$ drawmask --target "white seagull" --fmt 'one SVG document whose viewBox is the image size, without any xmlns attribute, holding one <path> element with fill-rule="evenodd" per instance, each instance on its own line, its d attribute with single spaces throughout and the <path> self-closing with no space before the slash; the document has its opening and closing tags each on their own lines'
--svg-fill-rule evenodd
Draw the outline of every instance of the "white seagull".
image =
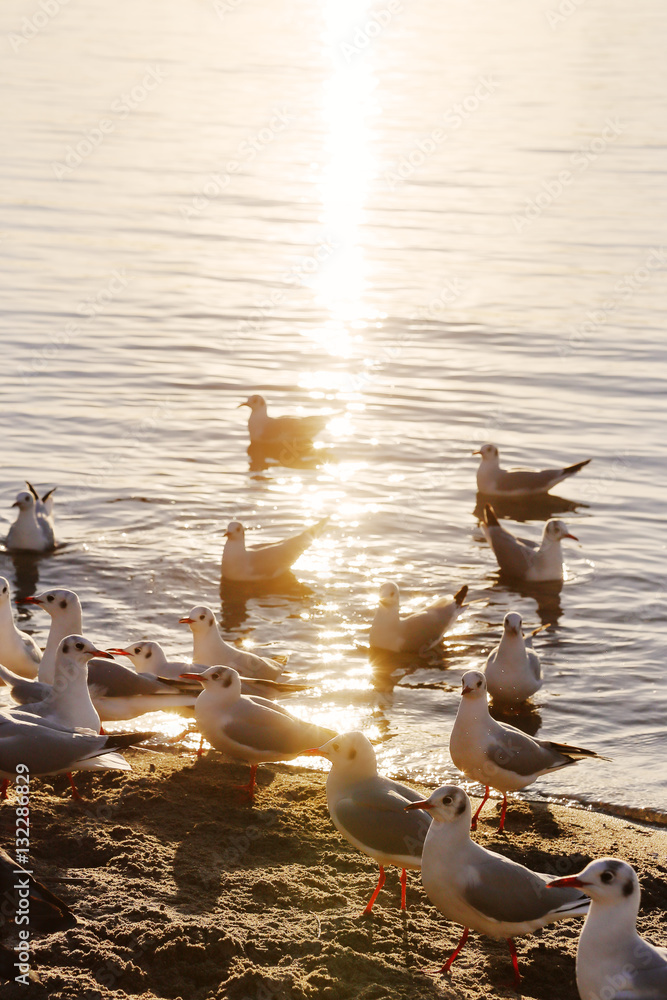
<svg viewBox="0 0 667 1000">
<path fill-rule="evenodd" d="M 330 517 L 326 517 L 299 534 L 276 542 L 260 544 L 246 549 L 244 525 L 237 521 L 230 522 L 225 533 L 226 540 L 223 551 L 221 569 L 222 578 L 230 581 L 251 582 L 269 581 L 281 577 L 290 571 L 291 567 L 318 536 L 325 530 Z"/>
<path fill-rule="evenodd" d="M 568 888 L 553 890 L 546 888 L 552 876 L 533 871 L 475 843 L 470 839 L 471 803 L 464 789 L 454 785 L 445 785 L 436 790 L 428 799 L 406 805 L 406 810 L 423 809 L 428 811 L 433 820 L 426 837 L 422 855 L 422 882 L 429 899 L 446 918 L 464 927 L 464 932 L 455 950 L 438 972 L 447 973 L 465 944 L 470 928 L 497 939 L 504 938 L 509 945 L 517 986 L 521 978 L 513 938 L 532 933 L 550 923 L 586 913 L 591 902 L 578 889 Z"/>
<path fill-rule="evenodd" d="M 465 673 L 462 678 L 462 696 L 450 738 L 450 754 L 454 765 L 469 778 L 485 786 L 485 795 L 473 819 L 472 829 L 476 828 L 477 819 L 493 787 L 504 794 L 499 829 L 503 831 L 507 804 L 507 792 L 523 789 L 543 775 L 577 763 L 580 758 L 609 760 L 592 751 L 559 743 L 535 739 L 513 727 L 494 720 L 489 713 L 485 675 L 476 669 Z"/>
<path fill-rule="evenodd" d="M 0 576 L 0 664 L 17 674 L 26 678 L 33 678 L 37 676 L 39 666 L 42 656 L 42 652 L 33 638 L 16 627 L 12 614 L 10 585 L 6 578 Z"/>
<path fill-rule="evenodd" d="M 591 862 L 578 875 L 555 879 L 548 884 L 552 887 L 574 887 L 589 896 L 592 902 L 579 939 L 576 963 L 576 981 L 581 1000 L 664 1000 L 667 996 L 667 948 L 657 948 L 637 935 L 636 923 L 640 902 L 640 886 L 634 869 L 621 859 L 603 858 Z"/>
<path fill-rule="evenodd" d="M 542 495 L 567 478 L 577 473 L 591 461 L 590 459 L 559 469 L 535 471 L 520 469 L 507 471 L 500 468 L 499 449 L 493 444 L 487 443 L 472 454 L 481 456 L 481 461 L 477 471 L 477 487 L 479 492 L 490 496 L 515 497 L 528 497 Z"/>
<path fill-rule="evenodd" d="M 326 783 L 327 802 L 332 821 L 337 829 L 354 847 L 377 861 L 380 870 L 379 881 L 362 915 L 370 914 L 374 903 L 385 881 L 384 865 L 394 865 L 401 868 L 401 909 L 406 910 L 406 869 L 420 869 L 423 843 L 430 821 L 421 815 L 406 814 L 405 807 L 408 803 L 422 800 L 420 794 L 401 784 L 378 774 L 374 749 L 368 739 L 361 732 L 350 732 L 335 737 L 318 749 L 310 749 L 307 754 L 325 756 L 332 764 Z"/>
<path fill-rule="evenodd" d="M 503 634 L 499 645 L 492 650 L 486 661 L 485 672 L 488 692 L 495 701 L 516 705 L 523 703 L 542 687 L 542 671 L 539 657 L 532 647 L 532 636 L 525 641 L 522 630 L 522 618 L 517 612 L 510 612 L 505 616 Z"/>
<path fill-rule="evenodd" d="M 264 657 L 238 648 L 226 642 L 220 634 L 215 617 L 210 608 L 203 606 L 197 606 L 191 610 L 188 616 L 179 619 L 179 623 L 188 623 L 193 634 L 193 662 L 211 667 L 222 664 L 234 667 L 244 677 L 250 677 L 275 680 L 283 673 L 284 667 L 277 659 Z"/>
<path fill-rule="evenodd" d="M 332 731 L 297 718 L 275 703 L 263 698 L 243 695 L 241 689 L 241 677 L 234 668 L 226 666 L 213 666 L 200 674 L 183 673 L 185 679 L 200 681 L 203 689 L 195 703 L 195 716 L 200 732 L 213 747 L 237 759 L 251 763 L 250 781 L 241 789 L 253 799 L 256 773 L 259 763 L 294 759 L 316 744 L 321 746 L 335 735 Z"/>
<path fill-rule="evenodd" d="M 444 597 L 423 609 L 401 619 L 399 614 L 400 594 L 398 586 L 392 582 L 386 582 L 381 586 L 379 594 L 379 604 L 370 630 L 369 641 L 371 647 L 397 652 L 424 652 L 437 645 L 444 634 L 454 623 L 466 605 L 464 603 L 468 587 L 463 585 L 454 596 Z"/>
<path fill-rule="evenodd" d="M 482 523 L 482 530 L 495 555 L 501 572 L 507 576 L 534 582 L 559 581 L 563 580 L 563 566 L 560 541 L 566 538 L 578 541 L 577 537 L 570 533 L 566 524 L 559 519 L 550 519 L 545 524 L 540 545 L 532 541 L 518 538 L 501 526 L 492 507 L 487 504 L 484 509 L 484 519 Z"/>
<path fill-rule="evenodd" d="M 52 550 L 56 546 L 53 522 L 52 508 L 48 509 L 45 502 L 35 498 L 32 492 L 23 491 L 18 493 L 13 506 L 18 508 L 18 515 L 8 532 L 6 540 L 6 548 L 13 550 L 24 550 L 40 552 Z"/>
<path fill-rule="evenodd" d="M 312 440 L 326 425 L 331 420 L 332 415 L 287 416 L 269 417 L 266 402 L 261 395 L 253 394 L 245 401 L 239 404 L 238 408 L 248 406 L 251 410 L 248 420 L 248 428 L 251 444 L 266 445 L 282 444 L 300 450 L 312 444 Z"/>
</svg>

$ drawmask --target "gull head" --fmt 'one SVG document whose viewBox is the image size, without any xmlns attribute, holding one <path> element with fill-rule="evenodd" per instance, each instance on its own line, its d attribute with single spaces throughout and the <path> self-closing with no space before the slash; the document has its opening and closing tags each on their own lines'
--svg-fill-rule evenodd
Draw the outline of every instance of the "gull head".
<svg viewBox="0 0 667 1000">
<path fill-rule="evenodd" d="M 473 699 L 482 698 L 486 699 L 487 691 L 486 679 L 484 673 L 476 670 L 472 670 L 466 672 L 462 677 L 462 697 Z"/>
<path fill-rule="evenodd" d="M 377 771 L 375 752 L 371 743 L 363 733 L 355 731 L 338 735 L 320 747 L 306 751 L 306 755 L 326 757 L 332 764 L 332 770 L 357 778 L 375 775 Z"/>
<path fill-rule="evenodd" d="M 36 604 L 48 613 L 53 618 L 62 617 L 69 613 L 81 613 L 81 607 L 78 597 L 74 592 L 64 589 L 54 589 L 40 594 L 33 597 L 24 598 L 22 602 Z"/>
<path fill-rule="evenodd" d="M 257 394 L 253 394 L 245 401 L 239 404 L 238 408 L 245 406 L 248 406 L 253 413 L 263 410 L 266 410 L 266 403 L 263 397 Z"/>
<path fill-rule="evenodd" d="M 481 456 L 482 462 L 492 462 L 497 463 L 499 460 L 499 450 L 494 444 L 486 443 L 479 449 L 473 452 L 473 454 Z"/>
<path fill-rule="evenodd" d="M 597 905 L 616 905 L 628 899 L 632 899 L 638 911 L 639 906 L 640 892 L 639 882 L 635 871 L 627 862 L 612 858 L 603 858 L 590 862 L 578 875 L 556 879 L 549 883 L 549 887 L 569 887 L 578 888 L 592 899 Z"/>
<path fill-rule="evenodd" d="M 394 607 L 398 608 L 400 599 L 400 592 L 398 586 L 392 582 L 386 582 L 381 587 L 379 593 L 379 603 L 384 607 Z"/>
<path fill-rule="evenodd" d="M 135 666 L 139 664 L 145 667 L 147 672 L 151 672 L 151 668 L 162 662 L 164 658 L 159 656 L 162 651 L 158 643 L 151 641 L 146 641 L 142 640 L 134 644 L 130 644 L 127 648 L 109 648 L 107 651 L 112 654 L 121 655 L 129 657 Z"/>
<path fill-rule="evenodd" d="M 35 498 L 31 492 L 22 491 L 17 494 L 15 501 L 12 505 L 14 507 L 18 507 L 21 511 L 33 509 L 35 506 Z"/>
<path fill-rule="evenodd" d="M 228 525 L 224 536 L 231 541 L 244 541 L 245 531 L 244 527 L 239 521 L 231 521 Z"/>
<path fill-rule="evenodd" d="M 223 703 L 233 702 L 240 698 L 242 692 L 240 675 L 234 668 L 220 665 L 211 667 L 200 673 L 181 673 L 181 678 L 200 682 L 206 693 L 214 695 Z M 249 679 L 244 678 L 244 682 Z"/>
<path fill-rule="evenodd" d="M 521 635 L 522 629 L 522 619 L 521 615 L 515 612 L 509 612 L 504 619 L 504 632 L 511 635 Z"/>
<path fill-rule="evenodd" d="M 455 785 L 446 785 L 439 788 L 427 799 L 411 803 L 405 807 L 406 811 L 418 809 L 428 811 L 435 823 L 453 823 L 460 822 L 465 824 L 465 829 L 469 831 L 471 820 L 471 804 L 465 790 Z"/>
<path fill-rule="evenodd" d="M 554 543 L 559 542 L 563 539 L 567 538 L 578 541 L 578 538 L 569 532 L 568 527 L 563 521 L 556 519 L 550 519 L 546 524 L 544 530 L 544 539 Z"/>
<path fill-rule="evenodd" d="M 113 660 L 113 656 L 109 653 L 103 650 L 98 649 L 94 644 L 80 635 L 73 634 L 65 637 L 60 644 L 56 655 L 58 659 L 66 658 L 78 666 L 83 668 L 92 657 L 98 657 Z"/>
<path fill-rule="evenodd" d="M 188 623 L 193 633 L 202 633 L 215 625 L 215 617 L 210 608 L 203 606 L 197 606 L 192 609 L 187 616 L 179 619 L 180 623 Z"/>
</svg>

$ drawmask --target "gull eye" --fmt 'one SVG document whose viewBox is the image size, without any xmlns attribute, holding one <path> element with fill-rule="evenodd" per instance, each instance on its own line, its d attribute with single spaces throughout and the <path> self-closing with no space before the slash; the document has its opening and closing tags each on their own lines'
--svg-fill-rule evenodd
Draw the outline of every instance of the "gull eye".
<svg viewBox="0 0 667 1000">
<path fill-rule="evenodd" d="M 135 655 L 139 655 L 141 652 L 141 647 L 135 647 L 134 652 Z"/>
<path fill-rule="evenodd" d="M 448 805 L 452 803 L 452 798 L 450 795 L 446 795 L 448 796 L 443 797 L 442 802 L 443 805 Z"/>
<path fill-rule="evenodd" d="M 7 592 L 7 586 L 4 586 L 2 592 L 5 593 Z"/>
<path fill-rule="evenodd" d="M 202 613 L 199 617 L 200 620 L 205 620 L 205 617 L 207 617 L 203 614 Z"/>
<path fill-rule="evenodd" d="M 55 600 L 54 595 L 51 594 L 47 596 L 47 602 L 51 603 Z"/>
<path fill-rule="evenodd" d="M 76 644 L 76 649 L 80 651 L 84 650 L 84 644 L 80 642 L 79 642 L 77 643 Z"/>
<path fill-rule="evenodd" d="M 605 870 L 600 876 L 600 880 L 604 883 L 608 884 L 612 882 L 614 878 L 614 874 L 609 870 Z"/>
<path fill-rule="evenodd" d="M 61 609 L 63 609 L 67 608 L 67 602 L 66 600 L 62 600 L 59 605 Z"/>
</svg>

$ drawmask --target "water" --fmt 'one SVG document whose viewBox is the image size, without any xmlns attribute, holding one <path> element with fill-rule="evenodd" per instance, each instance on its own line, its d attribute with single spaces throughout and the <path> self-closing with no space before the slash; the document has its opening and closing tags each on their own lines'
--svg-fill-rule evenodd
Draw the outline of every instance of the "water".
<svg viewBox="0 0 667 1000">
<path fill-rule="evenodd" d="M 60 551 L 26 566 L 0 552 L 0 570 L 23 592 L 68 585 L 82 596 L 86 633 L 103 646 L 150 635 L 175 655 L 190 652 L 189 635 L 176 621 L 198 602 L 220 610 L 226 635 L 292 652 L 291 666 L 315 687 L 290 704 L 339 729 L 360 728 L 379 740 L 382 765 L 392 772 L 439 782 L 455 775 L 446 749 L 463 671 L 484 661 L 508 609 L 520 610 L 528 626 L 557 619 L 557 628 L 537 640 L 547 677 L 532 714 L 514 721 L 542 735 L 595 748 L 614 763 L 584 763 L 540 781 L 530 792 L 667 820 L 665 753 L 664 385 L 666 10 L 655 0 L 629 4 L 588 0 L 564 15 L 555 2 L 461 3 L 230 0 L 148 4 L 7 0 L 0 11 L 7 99 L 0 112 L 7 147 L 3 163 L 4 381 L 2 494 L 4 519 L 24 479 L 57 486 Z M 506 589 L 476 525 L 473 450 L 488 439 L 498 443 L 507 464 L 561 464 L 592 456 L 594 464 L 556 492 L 580 503 L 565 516 L 582 543 L 567 547 L 567 581 L 558 597 Z M 412 665 L 395 686 L 369 665 L 365 644 L 379 584 L 389 577 L 401 584 L 405 609 L 467 583 L 476 602 L 457 626 L 443 657 Z M 308 591 L 219 602 L 219 563 L 226 522 L 239 517 L 262 538 L 276 537 L 332 512 L 334 528 L 296 567 Z M 278 411 L 327 408 L 335 413 L 316 468 L 249 468 L 244 411 L 235 408 L 251 392 L 262 392 Z M 38 611 L 20 613 L 24 628 L 45 640 L 46 620 Z M 532 510 L 524 534 L 539 535 L 543 513 Z M 176 733 L 183 721 L 161 717 L 153 723 Z"/>
</svg>

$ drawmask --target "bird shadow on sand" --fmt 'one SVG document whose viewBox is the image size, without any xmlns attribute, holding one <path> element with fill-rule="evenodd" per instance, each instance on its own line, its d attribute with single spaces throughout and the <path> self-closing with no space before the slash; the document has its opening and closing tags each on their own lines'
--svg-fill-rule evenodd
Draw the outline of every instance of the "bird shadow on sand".
<svg viewBox="0 0 667 1000">
<path fill-rule="evenodd" d="M 314 448 L 311 441 L 297 441 L 292 443 L 258 444 L 249 445 L 247 451 L 249 459 L 249 472 L 262 472 L 276 466 L 303 470 L 308 469 L 318 469 L 321 465 L 334 461 L 334 456 L 331 451 L 325 448 Z"/>
<path fill-rule="evenodd" d="M 478 521 L 482 522 L 485 505 L 490 504 L 499 519 L 507 519 L 523 523 L 530 521 L 546 521 L 555 516 L 566 513 L 575 512 L 581 508 L 589 508 L 589 504 L 583 502 L 573 501 L 549 494 L 528 498 L 501 497 L 483 494 L 478 492 L 476 496 L 476 504 L 473 512 Z"/>
</svg>

